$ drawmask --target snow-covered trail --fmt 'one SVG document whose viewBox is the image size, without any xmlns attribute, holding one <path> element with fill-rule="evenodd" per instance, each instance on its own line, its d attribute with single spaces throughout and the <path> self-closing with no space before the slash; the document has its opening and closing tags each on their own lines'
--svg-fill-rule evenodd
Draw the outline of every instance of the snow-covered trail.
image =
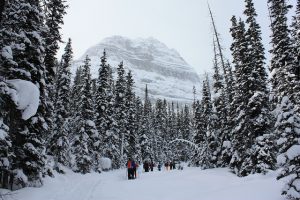
<svg viewBox="0 0 300 200">
<path fill-rule="evenodd" d="M 143 173 L 137 180 L 126 180 L 126 174 L 125 170 L 120 170 L 98 174 L 94 173 L 85 175 L 76 174 L 69 171 L 66 175 L 56 175 L 56 178 L 49 178 L 45 179 L 45 185 L 41 188 L 25 188 L 14 193 L 10 199 L 25 200 L 201 200 L 284 200 L 280 193 L 283 183 L 275 180 L 276 172 L 272 172 L 264 176 L 260 175 L 253 175 L 243 178 L 239 178 L 228 172 L 228 169 L 223 169 L 201 170 L 198 168 L 186 168 L 182 171 L 176 170 L 168 171 Z"/>
</svg>

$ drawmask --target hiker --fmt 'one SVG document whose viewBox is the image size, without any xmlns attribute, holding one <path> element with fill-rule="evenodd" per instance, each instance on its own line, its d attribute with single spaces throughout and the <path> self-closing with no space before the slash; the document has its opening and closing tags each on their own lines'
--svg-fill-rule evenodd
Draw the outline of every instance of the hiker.
<svg viewBox="0 0 300 200">
<path fill-rule="evenodd" d="M 151 171 L 153 171 L 154 165 L 154 164 L 151 160 L 150 167 Z"/>
<path fill-rule="evenodd" d="M 127 168 L 128 180 L 131 179 L 132 179 L 132 163 L 130 157 L 127 162 L 127 166 L 126 164 Z"/>
<path fill-rule="evenodd" d="M 173 167 L 171 168 L 176 169 L 176 162 L 174 160 L 172 163 Z"/>
<path fill-rule="evenodd" d="M 169 168 L 169 162 L 166 162 L 165 164 L 165 168 L 168 172 Z"/>
<path fill-rule="evenodd" d="M 159 162 L 158 167 L 158 171 L 161 171 L 161 166 L 162 168 L 161 163 L 162 162 Z"/>
<path fill-rule="evenodd" d="M 145 171 L 145 172 L 149 172 L 149 166 L 148 161 L 145 161 L 143 167 Z"/>
<path fill-rule="evenodd" d="M 169 165 L 170 166 L 170 170 L 174 169 L 173 168 L 173 162 L 171 161 Z"/>
<path fill-rule="evenodd" d="M 134 161 L 133 159 L 131 162 L 131 164 L 132 172 L 131 170 L 132 176 L 131 174 L 132 179 L 135 179 L 136 177 L 136 167 L 137 167 L 135 162 Z"/>
</svg>

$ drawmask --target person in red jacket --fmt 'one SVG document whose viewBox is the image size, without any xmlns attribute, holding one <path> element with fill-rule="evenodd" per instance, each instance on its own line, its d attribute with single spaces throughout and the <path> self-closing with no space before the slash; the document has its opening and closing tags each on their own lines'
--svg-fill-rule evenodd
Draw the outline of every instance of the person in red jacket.
<svg viewBox="0 0 300 200">
<path fill-rule="evenodd" d="M 133 171 L 132 167 L 132 163 L 131 159 L 128 159 L 127 163 L 126 167 L 127 165 L 127 169 L 128 179 L 132 179 L 133 178 L 132 173 L 133 175 L 132 171 Z"/>
</svg>

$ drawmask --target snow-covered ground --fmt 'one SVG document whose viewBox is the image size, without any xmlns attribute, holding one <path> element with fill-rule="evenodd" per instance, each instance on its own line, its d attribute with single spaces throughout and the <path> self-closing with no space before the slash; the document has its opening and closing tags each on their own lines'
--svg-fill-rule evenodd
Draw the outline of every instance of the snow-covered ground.
<svg viewBox="0 0 300 200">
<path fill-rule="evenodd" d="M 279 194 L 283 185 L 283 181 L 276 181 L 276 172 L 271 172 L 265 176 L 261 175 L 252 175 L 242 178 L 237 177 L 230 173 L 228 169 L 220 169 L 202 170 L 198 168 L 186 168 L 181 171 L 177 170 L 167 171 L 143 173 L 136 180 L 126 180 L 126 169 L 109 172 L 105 172 L 100 174 L 93 173 L 85 175 L 76 174 L 72 172 L 68 171 L 66 175 L 56 175 L 56 178 L 46 178 L 43 188 L 27 188 L 16 191 L 11 196 L 5 199 L 18 200 L 201 200 L 281 200 L 285 199 Z"/>
</svg>

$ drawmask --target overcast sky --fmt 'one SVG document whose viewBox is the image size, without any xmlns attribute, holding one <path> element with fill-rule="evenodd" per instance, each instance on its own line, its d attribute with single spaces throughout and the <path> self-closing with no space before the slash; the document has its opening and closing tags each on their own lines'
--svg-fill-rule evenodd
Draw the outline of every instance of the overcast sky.
<svg viewBox="0 0 300 200">
<path fill-rule="evenodd" d="M 71 36 L 73 43 L 74 58 L 77 59 L 90 47 L 100 42 L 103 38 L 114 35 L 119 35 L 126 36 L 130 38 L 143 37 L 154 37 L 167 45 L 168 47 L 176 49 L 187 62 L 199 73 L 211 70 L 212 66 L 213 51 L 212 44 L 212 29 L 207 4 L 209 3 L 214 15 L 218 31 L 221 34 L 222 42 L 227 57 L 230 58 L 230 53 L 229 49 L 231 41 L 231 37 L 229 32 L 230 24 L 230 19 L 232 15 L 244 18 L 242 14 L 244 9 L 244 0 L 141 0 L 68 0 L 69 7 L 67 10 L 67 14 L 64 19 L 64 24 L 62 31 L 64 42 Z M 269 38 L 270 33 L 267 0 L 253 0 L 258 14 L 258 21 L 262 28 L 263 38 L 267 51 L 269 47 Z M 295 4 L 296 0 L 292 0 L 288 3 Z M 59 54 L 61 55 L 64 44 L 63 44 Z"/>
</svg>

